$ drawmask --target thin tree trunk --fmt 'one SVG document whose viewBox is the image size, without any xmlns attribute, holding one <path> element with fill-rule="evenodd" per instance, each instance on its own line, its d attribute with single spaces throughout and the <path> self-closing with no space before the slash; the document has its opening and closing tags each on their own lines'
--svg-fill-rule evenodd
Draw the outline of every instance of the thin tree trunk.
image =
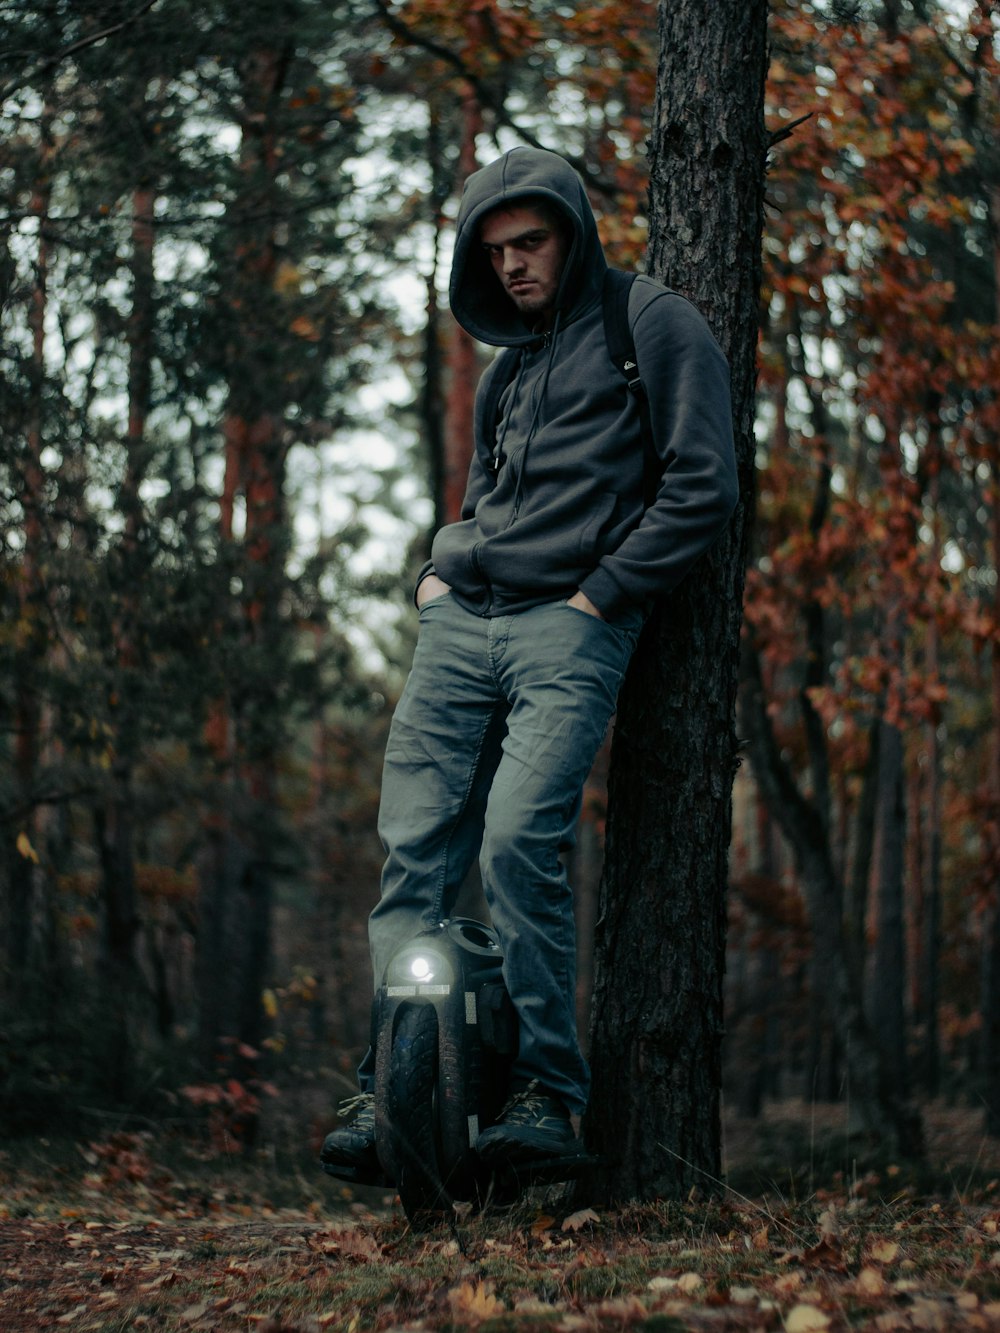
<svg viewBox="0 0 1000 1333">
<path fill-rule="evenodd" d="M 868 750 L 855 822 L 854 855 L 847 882 L 843 915 L 847 956 L 851 971 L 859 980 L 865 975 L 866 949 L 866 927 L 869 899 L 869 886 L 876 828 L 879 784 L 879 742 L 881 731 L 879 721 L 875 720 L 869 729 Z"/>
<path fill-rule="evenodd" d="M 472 451 L 474 398 L 479 372 L 479 366 L 475 340 L 453 320 L 448 351 L 448 382 L 445 415 L 444 444 L 444 469 L 442 495 L 443 522 L 450 523 L 459 520 Z M 463 132 L 459 164 L 460 179 L 465 180 L 477 169 L 476 138 L 482 127 L 482 111 L 471 88 L 462 100 Z M 475 19 L 470 10 L 470 22 Z"/>
<path fill-rule="evenodd" d="M 880 1043 L 887 1074 L 902 1095 L 908 1087 L 904 1006 L 905 979 L 904 845 L 905 832 L 903 735 L 899 727 L 883 718 L 880 724 L 879 757 L 878 822 L 879 826 L 875 916 L 875 936 L 871 962 L 868 1008 L 871 1025 Z"/>
<path fill-rule="evenodd" d="M 32 196 L 30 210 L 38 223 L 35 277 L 27 318 L 32 341 L 31 388 L 21 500 L 24 511 L 24 544 L 18 593 L 18 609 L 23 635 L 14 659 L 14 770 L 20 804 L 26 813 L 13 830 L 14 836 L 8 854 L 10 867 L 9 898 L 7 906 L 5 962 L 11 994 L 22 1003 L 34 988 L 34 921 L 36 906 L 39 826 L 35 804 L 35 785 L 41 749 L 40 667 L 46 652 L 42 589 L 44 476 L 41 458 L 44 442 L 45 359 L 44 348 L 48 291 L 49 245 L 46 235 L 49 204 L 48 161 L 53 151 L 50 134 L 51 110 L 45 107 L 41 120 L 38 180 L 42 182 Z"/>
<path fill-rule="evenodd" d="M 426 321 L 424 337 L 424 371 L 421 401 L 421 421 L 427 445 L 431 491 L 434 507 L 433 524 L 427 540 L 446 522 L 444 501 L 446 462 L 444 431 L 442 346 L 437 286 L 440 260 L 440 243 L 444 220 L 441 207 L 447 194 L 443 184 L 444 167 L 440 138 L 440 115 L 433 97 L 428 100 L 429 127 L 428 134 L 428 161 L 432 183 L 430 203 L 433 238 L 432 262 L 426 282 Z"/>
<path fill-rule="evenodd" d="M 137 979 L 135 947 L 140 925 L 135 876 L 135 822 L 133 776 L 139 745 L 138 703 L 128 678 L 138 679 L 144 670 L 139 642 L 139 594 L 135 591 L 146 570 L 141 548 L 142 508 L 140 488 L 146 473 L 146 426 L 151 396 L 154 269 L 154 190 L 144 183 L 133 192 L 132 255 L 132 302 L 126 332 L 129 355 L 128 382 L 127 462 L 118 502 L 124 519 L 120 574 L 119 613 L 115 627 L 118 676 L 108 714 L 116 720 L 110 794 L 106 807 L 95 811 L 95 826 L 102 877 L 102 965 L 106 984 L 102 989 L 107 1043 L 106 1076 L 111 1091 L 119 1100 L 127 1097 L 131 1083 Z"/>
<path fill-rule="evenodd" d="M 768 717 L 757 655 L 751 644 L 743 653 L 746 670 L 741 719 L 750 744 L 756 781 L 793 850 L 812 931 L 815 962 L 814 979 L 845 1060 L 849 1100 L 853 1114 L 880 1145 L 907 1158 L 922 1156 L 923 1140 L 919 1115 L 906 1101 L 888 1073 L 881 1051 L 862 1010 L 860 980 L 852 969 L 841 926 L 840 910 L 843 894 L 837 881 L 821 819 L 801 794 L 783 760 Z"/>
<path fill-rule="evenodd" d="M 983 875 L 988 888 L 987 910 L 984 915 L 983 978 L 981 1001 L 982 1029 L 982 1057 L 985 1083 L 986 1133 L 1000 1138 L 1000 586 L 999 582 L 994 595 L 993 612 L 994 624 L 991 648 L 991 692 L 992 712 L 987 779 L 987 806 L 983 855 Z M 1000 185 L 993 184 L 989 195 L 994 246 L 995 322 L 1000 324 Z M 1000 571 L 1000 459 L 993 455 L 991 481 L 991 528 L 993 568 Z"/>
<path fill-rule="evenodd" d="M 213 805 L 207 820 L 207 847 L 201 868 L 199 892 L 199 1052 L 206 1074 L 224 1069 L 243 1081 L 256 1074 L 255 1051 L 264 1035 L 265 1016 L 261 999 L 271 950 L 274 850 L 276 846 L 277 686 L 262 663 L 279 646 L 284 632 L 281 609 L 287 529 L 284 498 L 285 450 L 275 400 L 281 390 L 270 369 L 268 317 L 278 256 L 273 223 L 259 221 L 262 199 L 272 199 L 280 163 L 276 152 L 275 109 L 287 72 L 291 49 L 258 51 L 244 63 L 244 127 L 240 166 L 250 207 L 235 207 L 234 216 L 249 219 L 235 227 L 230 299 L 229 396 L 223 429 L 226 462 L 220 509 L 221 538 L 232 550 L 241 539 L 240 630 L 247 655 L 260 664 L 245 687 L 242 712 L 235 711 L 231 700 L 217 700 L 206 730 L 217 772 Z M 257 1120 L 249 1114 L 238 1127 L 246 1145 L 254 1138 Z M 238 533 L 234 509 L 241 494 L 245 502 L 245 527 Z"/>
<path fill-rule="evenodd" d="M 606 1200 L 681 1196 L 718 1178 L 720 1163 L 720 1090 L 726 882 L 732 787 L 737 751 L 734 722 L 743 581 L 753 484 L 753 423 L 764 170 L 767 145 L 763 121 L 767 9 L 765 0 L 720 0 L 708 8 L 698 0 L 662 2 L 659 9 L 659 78 L 650 149 L 650 273 L 689 296 L 704 313 L 730 360 L 741 504 L 726 534 L 675 594 L 656 608 L 641 640 L 619 702 L 611 762 L 605 868 L 596 941 L 592 1034 L 593 1096 L 586 1123 L 588 1142 L 603 1158 L 589 1194 Z"/>
<path fill-rule="evenodd" d="M 939 983 L 941 908 L 941 747 L 939 733 L 942 721 L 940 705 L 932 699 L 928 719 L 924 727 L 927 763 L 923 792 L 923 836 L 921 844 L 921 914 L 917 923 L 919 960 L 916 1013 L 923 1035 L 920 1075 L 926 1096 L 936 1097 L 940 1090 Z M 924 650 L 924 669 L 927 681 L 937 685 L 939 675 L 938 581 L 940 566 L 940 476 L 942 461 L 939 419 L 934 421 L 928 489 L 933 533 L 930 558 L 932 584 Z"/>
</svg>

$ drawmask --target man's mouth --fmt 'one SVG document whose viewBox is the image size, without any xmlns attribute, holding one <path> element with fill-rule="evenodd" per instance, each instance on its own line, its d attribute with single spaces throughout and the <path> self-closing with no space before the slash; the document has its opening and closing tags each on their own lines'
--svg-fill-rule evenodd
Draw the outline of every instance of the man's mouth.
<svg viewBox="0 0 1000 1333">
<path fill-rule="evenodd" d="M 528 290 L 535 285 L 533 281 L 529 280 L 518 280 L 510 283 L 508 289 L 513 294 L 518 294 Z"/>
</svg>

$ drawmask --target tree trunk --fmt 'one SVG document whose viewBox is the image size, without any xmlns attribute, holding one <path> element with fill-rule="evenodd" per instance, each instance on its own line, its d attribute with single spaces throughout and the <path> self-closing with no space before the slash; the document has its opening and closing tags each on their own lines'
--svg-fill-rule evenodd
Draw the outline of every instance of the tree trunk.
<svg viewBox="0 0 1000 1333">
<path fill-rule="evenodd" d="M 271 949 L 275 849 L 278 845 L 276 776 L 280 732 L 277 672 L 285 631 L 282 612 L 287 536 L 285 505 L 285 449 L 281 427 L 282 380 L 273 365 L 271 319 L 280 317 L 273 300 L 278 251 L 274 219 L 281 215 L 275 202 L 281 165 L 276 132 L 276 114 L 291 56 L 291 48 L 258 50 L 244 62 L 243 139 L 240 158 L 243 198 L 236 208 L 229 293 L 228 401 L 223 431 L 226 455 L 220 522 L 223 541 L 239 553 L 240 587 L 237 623 L 241 650 L 252 665 L 242 683 L 240 702 L 218 700 L 206 730 L 218 773 L 199 885 L 199 1052 L 206 1074 L 226 1072 L 245 1082 L 256 1074 L 257 1047 L 264 1036 L 263 992 Z M 250 1113 L 237 1127 L 246 1146 L 256 1134 L 256 1117 Z M 239 496 L 245 500 L 245 527 L 239 534 L 233 515 Z"/>
<path fill-rule="evenodd" d="M 921 1076 L 925 1095 L 936 1098 L 940 1090 L 940 1040 L 938 1015 L 939 995 L 941 908 L 941 744 L 939 732 L 942 722 L 940 705 L 933 700 L 925 729 L 927 764 L 923 795 L 923 837 L 921 851 L 921 913 L 918 922 L 918 943 L 919 959 L 917 1016 L 923 1033 Z M 940 522 L 939 518 L 941 455 L 940 423 L 935 421 L 929 488 L 933 532 L 931 567 L 936 573 L 940 565 Z M 939 677 L 938 591 L 935 583 L 932 588 L 925 644 L 925 674 L 928 681 L 937 684 Z"/>
<path fill-rule="evenodd" d="M 813 976 L 817 994 L 821 996 L 845 1061 L 848 1084 L 847 1092 L 852 1113 L 882 1148 L 908 1158 L 919 1158 L 923 1151 L 922 1129 L 919 1117 L 888 1074 L 879 1044 L 866 1020 L 861 1001 L 861 981 L 852 969 L 841 923 L 842 888 L 837 881 L 821 819 L 799 791 L 782 758 L 768 718 L 756 651 L 748 644 L 744 657 L 746 671 L 741 718 L 754 759 L 754 777 L 793 850 L 813 936 L 814 962 Z"/>
<path fill-rule="evenodd" d="M 743 580 L 753 489 L 753 422 L 766 136 L 763 121 L 763 94 L 767 63 L 767 7 L 763 0 L 724 0 L 707 7 L 698 0 L 664 0 L 659 9 L 659 75 L 650 152 L 650 272 L 691 298 L 708 320 L 730 361 L 741 502 L 728 530 L 676 593 L 657 606 L 644 633 L 621 695 L 612 751 L 605 867 L 596 940 L 592 1036 L 593 1097 L 586 1124 L 588 1143 L 603 1159 L 593 1193 L 606 1200 L 685 1196 L 693 1185 L 710 1185 L 719 1177 L 721 1056 L 726 884 L 732 785 L 737 753 L 734 720 Z"/>
<path fill-rule="evenodd" d="M 453 320 L 448 351 L 448 379 L 444 429 L 444 463 L 441 507 L 444 524 L 459 521 L 473 448 L 473 417 L 476 386 L 479 376 L 479 366 L 476 341 Z M 459 162 L 460 179 L 465 180 L 477 169 L 476 137 L 482 126 L 482 112 L 474 93 L 470 88 L 463 100 L 463 134 Z"/>
<path fill-rule="evenodd" d="M 130 1094 L 138 974 L 134 949 L 140 925 L 135 876 L 135 822 L 133 772 L 141 744 L 137 694 L 144 672 L 138 589 L 147 569 L 141 549 L 142 507 L 140 488 L 146 473 L 146 428 L 151 395 L 153 328 L 155 191 L 144 183 L 133 192 L 132 253 L 131 259 L 132 301 L 126 331 L 129 354 L 128 383 L 127 462 L 118 502 L 125 525 L 121 547 L 119 609 L 114 628 L 117 672 L 107 710 L 115 725 L 110 791 L 105 807 L 95 810 L 95 828 L 101 872 L 103 1002 L 106 1048 L 105 1078 L 113 1095 L 121 1101 Z"/>
<path fill-rule="evenodd" d="M 853 974 L 860 978 L 864 977 L 867 948 L 866 926 L 869 900 L 869 886 L 877 816 L 879 781 L 879 741 L 881 733 L 880 721 L 876 719 L 871 725 L 868 735 L 868 749 L 855 821 L 854 855 L 846 885 L 843 917 L 848 964 Z"/>
<path fill-rule="evenodd" d="M 903 794 L 904 774 L 904 738 L 899 727 L 883 718 L 880 724 L 876 901 L 875 912 L 876 925 L 868 993 L 868 1017 L 881 1047 L 887 1075 L 902 1094 L 908 1082 L 904 1009 L 905 969 L 904 852 L 906 823 Z"/>
<path fill-rule="evenodd" d="M 51 138 L 52 110 L 46 106 L 41 117 L 38 184 L 31 198 L 30 212 L 39 221 L 34 281 L 27 321 L 31 335 L 30 390 L 21 501 L 24 511 L 24 542 L 18 591 L 18 628 L 14 658 L 14 775 L 23 816 L 11 829 L 9 893 L 6 916 L 5 964 L 10 992 L 21 1005 L 34 990 L 44 990 L 44 980 L 36 975 L 34 924 L 38 889 L 39 829 L 35 789 L 41 746 L 40 668 L 47 651 L 42 579 L 45 539 L 42 518 L 44 502 L 44 478 L 41 458 L 44 445 L 45 385 L 45 324 L 48 301 L 49 242 L 46 235 L 49 205 L 49 161 L 54 150 Z"/>
<path fill-rule="evenodd" d="M 992 712 L 987 781 L 987 804 L 983 853 L 983 880 L 988 887 L 987 909 L 984 915 L 983 962 L 983 982 L 981 1000 L 982 1030 L 982 1057 L 985 1082 L 986 1132 L 993 1137 L 1000 1137 L 1000 588 L 998 584 L 994 595 L 991 652 L 991 690 Z M 1000 323 L 1000 185 L 993 184 L 989 193 L 994 250 L 993 254 L 995 305 L 995 322 Z M 993 455 L 991 481 L 991 537 L 994 569 L 1000 569 L 1000 459 Z"/>
</svg>

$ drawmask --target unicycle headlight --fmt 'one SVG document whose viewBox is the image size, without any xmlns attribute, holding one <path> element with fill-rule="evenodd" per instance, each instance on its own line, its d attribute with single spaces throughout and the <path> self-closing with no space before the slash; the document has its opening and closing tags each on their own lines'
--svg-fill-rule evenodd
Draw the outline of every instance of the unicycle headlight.
<svg viewBox="0 0 1000 1333">
<path fill-rule="evenodd" d="M 454 970 L 448 959 L 440 952 L 422 943 L 400 951 L 392 960 L 386 972 L 387 996 L 392 997 L 446 995 L 450 993 L 454 978 Z"/>
</svg>

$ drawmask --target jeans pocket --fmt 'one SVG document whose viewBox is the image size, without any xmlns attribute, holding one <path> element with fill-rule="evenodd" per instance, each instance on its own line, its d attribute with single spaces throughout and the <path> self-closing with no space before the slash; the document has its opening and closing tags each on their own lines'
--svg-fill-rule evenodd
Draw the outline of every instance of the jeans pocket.
<svg viewBox="0 0 1000 1333">
<path fill-rule="evenodd" d="M 558 604 L 574 614 L 582 616 L 589 620 L 594 621 L 600 624 L 607 624 L 603 617 L 595 615 L 579 607 L 570 605 L 568 599 L 564 599 Z"/>
<path fill-rule="evenodd" d="M 423 614 L 428 609 L 438 604 L 443 602 L 450 597 L 450 589 L 423 602 L 418 609 L 418 616 Z"/>
</svg>

